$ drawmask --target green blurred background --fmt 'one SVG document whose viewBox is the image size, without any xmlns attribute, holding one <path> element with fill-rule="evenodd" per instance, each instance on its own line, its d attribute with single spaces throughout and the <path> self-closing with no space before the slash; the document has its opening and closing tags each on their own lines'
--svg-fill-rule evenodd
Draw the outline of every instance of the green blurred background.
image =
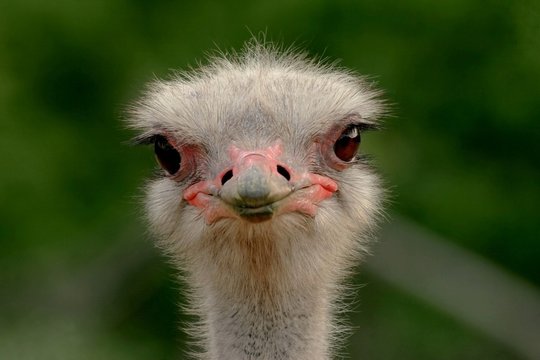
<svg viewBox="0 0 540 360">
<path fill-rule="evenodd" d="M 221 1 L 117 0 L 76 1 L 1 0 L 0 5 L 0 234 L 0 359 L 182 359 L 187 340 L 177 327 L 187 320 L 177 308 L 181 286 L 145 231 L 140 209 L 141 186 L 155 167 L 151 148 L 130 148 L 125 143 L 132 135 L 122 124 L 123 109 L 136 98 L 147 81 L 204 61 L 207 50 L 238 48 L 254 34 L 264 31 L 268 39 L 287 45 L 295 44 L 313 54 L 340 60 L 342 65 L 373 76 L 393 106 L 393 115 L 386 120 L 386 130 L 365 136 L 364 151 L 373 154 L 393 196 L 388 208 L 473 252 L 538 288 L 540 284 L 540 4 L 536 1 L 454 0 L 369 1 L 327 0 Z M 427 303 L 414 294 L 397 288 L 366 270 L 355 279 L 360 285 L 359 304 L 349 318 L 356 328 L 345 352 L 353 359 L 521 359 L 521 354 Z"/>
</svg>

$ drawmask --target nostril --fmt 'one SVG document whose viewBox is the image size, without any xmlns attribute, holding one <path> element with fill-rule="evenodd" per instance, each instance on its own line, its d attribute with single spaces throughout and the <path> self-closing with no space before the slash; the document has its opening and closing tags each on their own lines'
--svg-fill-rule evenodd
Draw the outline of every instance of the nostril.
<svg viewBox="0 0 540 360">
<path fill-rule="evenodd" d="M 290 174 L 283 166 L 277 165 L 277 172 L 281 175 L 288 181 L 290 180 L 291 176 Z"/>
<path fill-rule="evenodd" d="M 232 170 L 228 170 L 223 176 L 221 180 L 221 184 L 223 185 L 233 177 L 233 172 Z"/>
</svg>

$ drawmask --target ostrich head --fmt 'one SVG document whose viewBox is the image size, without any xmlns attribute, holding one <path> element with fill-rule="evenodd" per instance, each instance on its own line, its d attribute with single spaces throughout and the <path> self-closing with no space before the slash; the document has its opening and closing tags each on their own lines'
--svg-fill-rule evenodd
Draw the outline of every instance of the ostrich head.
<svg viewBox="0 0 540 360">
<path fill-rule="evenodd" d="M 364 80 L 346 71 L 318 63 L 303 56 L 253 42 L 239 55 L 212 58 L 209 65 L 193 71 L 179 74 L 170 81 L 155 81 L 133 109 L 130 125 L 139 131 L 138 141 L 152 144 L 162 171 L 148 186 L 146 207 L 150 225 L 161 247 L 181 270 L 191 291 L 191 307 L 201 318 L 196 335 L 204 349 L 202 357 L 217 359 L 324 359 L 329 357 L 337 328 L 334 323 L 335 304 L 346 272 L 367 248 L 367 240 L 376 220 L 381 198 L 378 180 L 359 149 L 364 131 L 377 127 L 382 106 L 376 94 Z"/>
</svg>

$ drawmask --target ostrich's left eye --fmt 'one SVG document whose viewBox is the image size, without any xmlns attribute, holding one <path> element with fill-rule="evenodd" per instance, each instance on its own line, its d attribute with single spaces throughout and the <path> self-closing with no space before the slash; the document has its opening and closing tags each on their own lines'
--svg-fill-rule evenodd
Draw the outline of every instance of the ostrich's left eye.
<svg viewBox="0 0 540 360">
<path fill-rule="evenodd" d="M 338 139 L 334 145 L 334 151 L 336 156 L 342 161 L 349 162 L 353 160 L 357 154 L 361 139 L 360 131 L 359 126 L 351 125 L 345 129 Z"/>
<path fill-rule="evenodd" d="M 159 135 L 154 138 L 154 150 L 156 158 L 160 165 L 165 171 L 171 175 L 175 175 L 179 171 L 181 162 L 181 157 L 178 151 L 169 142 L 164 136 Z"/>
</svg>

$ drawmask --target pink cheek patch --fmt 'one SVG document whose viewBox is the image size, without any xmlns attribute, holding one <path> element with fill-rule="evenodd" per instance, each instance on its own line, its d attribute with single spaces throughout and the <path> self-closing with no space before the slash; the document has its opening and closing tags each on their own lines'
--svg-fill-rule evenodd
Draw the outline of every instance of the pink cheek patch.
<svg viewBox="0 0 540 360">
<path fill-rule="evenodd" d="M 211 224 L 218 220 L 222 218 L 229 218 L 236 217 L 233 211 L 226 206 L 222 202 L 211 195 L 202 192 L 198 192 L 191 196 L 191 193 L 189 198 L 186 198 L 186 194 L 184 192 L 184 197 L 189 204 L 198 208 L 202 210 L 201 214 L 203 215 L 207 224 Z"/>
<path fill-rule="evenodd" d="M 312 185 L 320 185 L 325 191 L 329 193 L 328 197 L 338 190 L 338 186 L 336 182 L 333 180 L 329 178 L 324 176 L 311 173 L 307 173 L 306 177 L 308 182 Z"/>
<path fill-rule="evenodd" d="M 235 217 L 235 214 L 218 199 L 213 195 L 218 193 L 218 187 L 216 186 L 214 181 L 202 181 L 191 186 L 186 189 L 183 194 L 184 199 L 191 205 L 196 207 L 202 210 L 202 214 L 204 217 L 207 224 L 211 224 L 221 218 L 230 217 Z"/>
<path fill-rule="evenodd" d="M 189 203 L 194 206 L 203 208 L 206 207 L 207 203 L 210 199 L 213 192 L 213 183 L 208 181 L 201 181 L 190 186 L 185 190 L 183 194 L 183 198 Z M 207 196 L 201 196 L 205 194 Z"/>
<path fill-rule="evenodd" d="M 195 195 L 187 198 L 184 195 L 184 197 L 189 204 L 196 207 L 203 209 L 207 208 L 209 206 L 213 196 L 200 192 L 193 194 Z"/>
<path fill-rule="evenodd" d="M 285 203 L 280 212 L 284 213 L 287 212 L 300 212 L 310 216 L 314 217 L 318 211 L 319 203 L 328 198 L 332 197 L 338 188 L 336 183 L 330 179 L 319 175 L 309 174 L 309 178 L 313 181 L 311 185 L 298 191 L 297 197 L 293 195 L 291 199 Z"/>
</svg>

